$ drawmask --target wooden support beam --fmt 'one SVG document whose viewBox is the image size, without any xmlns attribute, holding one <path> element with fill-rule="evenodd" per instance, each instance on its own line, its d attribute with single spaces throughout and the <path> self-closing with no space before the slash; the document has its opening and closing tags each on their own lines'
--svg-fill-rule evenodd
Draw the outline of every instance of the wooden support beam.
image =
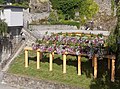
<svg viewBox="0 0 120 89">
<path fill-rule="evenodd" d="M 28 50 L 25 50 L 25 67 L 28 67 Z"/>
<path fill-rule="evenodd" d="M 94 78 L 97 78 L 97 56 L 95 54 L 94 59 Z"/>
<path fill-rule="evenodd" d="M 110 57 L 108 55 L 108 69 L 110 69 Z"/>
<path fill-rule="evenodd" d="M 78 59 L 78 75 L 81 75 L 81 56 L 79 54 Z"/>
<path fill-rule="evenodd" d="M 52 52 L 52 57 L 54 60 L 54 52 Z"/>
<path fill-rule="evenodd" d="M 66 54 L 63 54 L 63 73 L 66 73 Z"/>
<path fill-rule="evenodd" d="M 25 47 L 24 50 L 33 50 L 32 47 Z"/>
<path fill-rule="evenodd" d="M 40 52 L 40 59 L 44 58 L 43 57 L 43 52 Z"/>
<path fill-rule="evenodd" d="M 94 56 L 92 59 L 92 67 L 94 67 Z"/>
<path fill-rule="evenodd" d="M 49 71 L 52 71 L 52 67 L 53 57 L 51 52 L 49 55 L 49 60 L 50 64 L 49 67 Z"/>
<path fill-rule="evenodd" d="M 40 51 L 37 51 L 37 69 L 40 69 Z"/>
<path fill-rule="evenodd" d="M 112 57 L 112 63 L 111 76 L 111 81 L 114 82 L 115 80 L 115 59 L 116 58 Z"/>
</svg>

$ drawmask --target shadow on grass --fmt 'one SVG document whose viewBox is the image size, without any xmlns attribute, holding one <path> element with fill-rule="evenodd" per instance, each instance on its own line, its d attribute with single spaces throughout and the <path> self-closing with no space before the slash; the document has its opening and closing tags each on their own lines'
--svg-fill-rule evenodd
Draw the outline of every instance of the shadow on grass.
<svg viewBox="0 0 120 89">
<path fill-rule="evenodd" d="M 91 82 L 90 89 L 97 89 L 95 88 L 100 89 L 120 89 L 120 75 L 117 75 L 115 81 L 116 82 L 111 82 L 110 78 L 111 80 L 111 70 L 108 70 L 107 65 L 107 60 L 99 60 L 98 65 L 98 78 L 97 79 L 93 79 Z"/>
<path fill-rule="evenodd" d="M 97 79 L 94 79 L 91 81 L 90 89 L 120 89 L 120 73 L 118 73 L 117 78 L 116 76 L 116 80 L 115 82 L 111 82 L 110 80 L 111 76 L 110 78 L 111 74 L 110 75 L 111 71 L 112 70 L 108 70 L 107 60 L 105 59 L 103 60 L 98 60 L 98 72 Z M 86 77 L 91 78 L 91 77 L 93 78 L 93 71 L 92 62 L 93 61 L 89 60 L 85 62 L 82 62 L 81 69 L 82 67 L 82 74 L 86 75 Z M 67 66 L 72 66 L 76 67 L 76 72 L 77 70 L 77 58 L 74 60 L 73 60 L 70 58 L 68 58 L 67 61 Z M 61 57 L 57 56 L 59 57 L 54 58 L 53 63 L 58 64 L 56 65 L 61 65 L 63 64 L 63 60 L 62 62 Z M 45 54 L 41 60 L 41 62 L 45 63 L 45 62 L 49 63 L 49 57 L 46 55 Z M 29 60 L 36 61 L 37 57 L 36 56 L 34 57 L 29 57 Z M 118 72 L 119 72 L 120 72 L 119 70 Z"/>
<path fill-rule="evenodd" d="M 93 73 L 93 69 L 91 64 L 91 60 L 87 60 L 89 61 L 83 62 L 81 64 L 82 68 L 81 66 L 82 70 L 81 68 L 82 72 L 83 73 L 88 77 L 91 78 L 91 74 Z M 67 66 L 72 66 L 76 67 L 76 73 L 78 69 L 77 65 L 78 67 L 77 61 L 77 57 L 76 55 L 75 59 L 68 57 L 66 62 L 67 64 Z M 58 56 L 54 58 L 53 63 L 54 63 L 58 65 L 63 65 L 63 61 L 61 56 Z M 45 54 L 44 56 L 43 54 L 43 58 L 39 61 L 44 63 L 46 62 L 49 63 L 49 59 L 48 55 Z M 30 57 L 28 58 L 30 62 L 31 59 L 31 61 L 35 61 L 36 62 L 37 61 L 37 57 L 36 56 L 34 57 Z"/>
</svg>

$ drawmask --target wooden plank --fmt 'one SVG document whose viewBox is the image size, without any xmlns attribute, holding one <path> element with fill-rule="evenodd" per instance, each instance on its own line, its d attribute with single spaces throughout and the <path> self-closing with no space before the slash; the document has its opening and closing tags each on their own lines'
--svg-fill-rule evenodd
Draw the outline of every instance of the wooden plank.
<svg viewBox="0 0 120 89">
<path fill-rule="evenodd" d="M 110 69 L 110 57 L 108 57 L 108 69 Z"/>
<path fill-rule="evenodd" d="M 37 69 L 40 69 L 40 51 L 37 51 Z"/>
<path fill-rule="evenodd" d="M 66 73 L 66 54 L 63 54 L 63 73 Z"/>
<path fill-rule="evenodd" d="M 40 59 L 44 58 L 43 57 L 43 52 L 40 52 Z"/>
<path fill-rule="evenodd" d="M 81 56 L 79 54 L 78 59 L 78 75 L 81 75 Z"/>
<path fill-rule="evenodd" d="M 49 60 L 50 64 L 49 67 L 49 71 L 52 71 L 52 64 L 53 60 L 52 53 L 50 53 L 49 56 Z"/>
<path fill-rule="evenodd" d="M 52 57 L 54 60 L 54 52 L 52 52 Z"/>
<path fill-rule="evenodd" d="M 28 50 L 25 50 L 25 67 L 28 67 Z"/>
<path fill-rule="evenodd" d="M 33 50 L 32 47 L 25 47 L 24 50 Z"/>
<path fill-rule="evenodd" d="M 24 49 L 25 50 L 31 50 L 32 52 L 33 48 L 31 47 L 26 46 Z M 40 51 L 40 49 L 37 49 L 37 51 Z"/>
<path fill-rule="evenodd" d="M 114 82 L 115 80 L 115 60 L 116 59 L 112 58 L 112 63 L 111 76 L 111 81 Z"/>
<path fill-rule="evenodd" d="M 94 59 L 94 78 L 97 78 L 97 56 L 95 54 Z"/>
</svg>

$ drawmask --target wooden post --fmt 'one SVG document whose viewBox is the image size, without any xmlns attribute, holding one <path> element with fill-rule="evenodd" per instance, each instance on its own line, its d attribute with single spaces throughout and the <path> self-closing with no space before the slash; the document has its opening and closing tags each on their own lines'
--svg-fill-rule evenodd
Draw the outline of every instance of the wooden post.
<svg viewBox="0 0 120 89">
<path fill-rule="evenodd" d="M 112 57 L 112 63 L 111 76 L 111 81 L 114 82 L 115 78 L 115 59 L 116 58 Z"/>
<path fill-rule="evenodd" d="M 53 57 L 51 52 L 49 55 L 49 58 L 50 63 L 49 68 L 50 66 L 49 70 L 50 71 L 52 71 L 52 65 Z"/>
<path fill-rule="evenodd" d="M 54 60 L 54 52 L 52 52 L 52 57 Z"/>
<path fill-rule="evenodd" d="M 78 59 L 78 75 L 81 75 L 81 56 L 79 54 Z"/>
<path fill-rule="evenodd" d="M 94 78 L 97 78 L 97 57 L 98 56 L 94 55 Z"/>
<path fill-rule="evenodd" d="M 37 69 L 40 69 L 40 51 L 37 51 Z"/>
<path fill-rule="evenodd" d="M 25 67 L 28 67 L 28 50 L 25 50 Z"/>
<path fill-rule="evenodd" d="M 63 54 L 63 73 L 66 73 L 66 54 Z"/>
<path fill-rule="evenodd" d="M 43 56 L 43 52 L 40 52 L 40 58 L 41 60 Z"/>
<path fill-rule="evenodd" d="M 92 67 L 94 67 L 94 56 L 92 59 Z"/>
<path fill-rule="evenodd" d="M 108 69 L 110 69 L 110 57 L 108 55 Z"/>
</svg>

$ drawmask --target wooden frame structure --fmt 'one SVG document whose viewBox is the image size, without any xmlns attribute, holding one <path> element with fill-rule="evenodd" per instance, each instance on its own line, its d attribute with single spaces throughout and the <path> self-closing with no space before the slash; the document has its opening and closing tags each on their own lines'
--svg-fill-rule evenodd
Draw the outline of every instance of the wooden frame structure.
<svg viewBox="0 0 120 89">
<path fill-rule="evenodd" d="M 115 80 L 115 56 L 113 55 L 107 55 L 106 57 L 108 60 L 108 68 L 109 70 L 111 65 L 111 81 L 114 82 Z M 96 77 L 97 79 L 97 68 L 98 70 L 97 66 L 98 68 L 97 59 L 97 55 L 95 54 L 92 60 L 92 67 L 94 67 L 94 75 L 93 73 L 95 79 Z M 25 54 L 25 67 L 28 67 L 28 51 L 33 50 L 32 47 L 26 47 L 24 48 Z M 53 70 L 52 66 L 53 67 L 52 65 L 54 57 L 54 52 L 53 52 L 49 54 L 49 71 L 52 71 Z M 39 51 L 41 50 L 36 50 L 37 54 L 37 64 L 36 62 L 37 66 L 37 69 L 40 69 L 40 60 L 42 56 L 41 54 L 43 53 Z M 63 59 L 63 72 L 65 75 L 66 71 L 66 59 L 67 53 L 65 53 L 62 55 Z M 78 75 L 81 75 L 81 55 L 78 55 Z"/>
</svg>

